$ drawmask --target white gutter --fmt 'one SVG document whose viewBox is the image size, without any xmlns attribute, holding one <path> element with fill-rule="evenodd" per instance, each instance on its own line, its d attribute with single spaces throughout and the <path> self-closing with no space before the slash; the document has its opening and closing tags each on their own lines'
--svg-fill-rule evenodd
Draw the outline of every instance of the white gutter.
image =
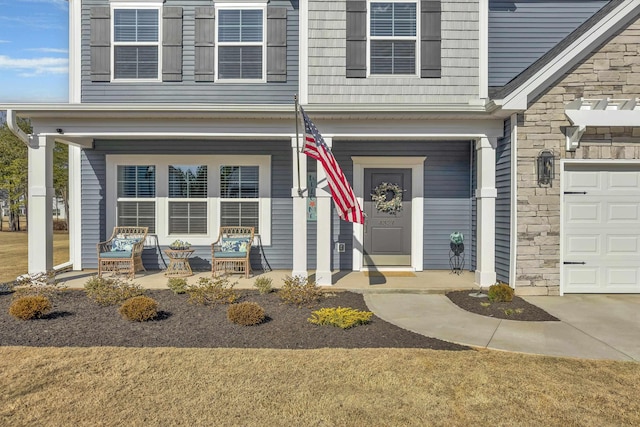
<svg viewBox="0 0 640 427">
<path fill-rule="evenodd" d="M 23 142 L 24 142 L 27 147 L 32 147 L 32 142 L 33 140 L 31 135 L 27 135 L 24 131 L 21 130 L 17 124 L 17 117 L 13 109 L 7 109 L 6 114 L 8 127 L 15 136 Z"/>
</svg>

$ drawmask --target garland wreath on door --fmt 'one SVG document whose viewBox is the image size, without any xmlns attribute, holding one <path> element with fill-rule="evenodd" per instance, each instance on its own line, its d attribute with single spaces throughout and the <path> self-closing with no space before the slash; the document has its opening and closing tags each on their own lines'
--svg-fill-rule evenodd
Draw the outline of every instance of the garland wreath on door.
<svg viewBox="0 0 640 427">
<path fill-rule="evenodd" d="M 383 182 L 376 187 L 371 195 L 376 208 L 379 212 L 389 213 L 394 215 L 401 211 L 402 211 L 402 194 L 405 190 L 401 189 L 399 185 Z M 387 200 L 387 196 L 391 192 L 393 195 L 390 200 Z"/>
</svg>

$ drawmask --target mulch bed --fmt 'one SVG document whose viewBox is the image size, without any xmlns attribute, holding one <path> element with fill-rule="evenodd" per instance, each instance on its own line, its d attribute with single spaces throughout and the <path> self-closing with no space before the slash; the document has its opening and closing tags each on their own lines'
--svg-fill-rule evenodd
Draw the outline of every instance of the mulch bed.
<svg viewBox="0 0 640 427">
<path fill-rule="evenodd" d="M 226 318 L 227 306 L 221 305 L 211 307 L 189 304 L 187 295 L 176 295 L 169 290 L 148 290 L 146 294 L 157 301 L 161 312 L 158 320 L 146 322 L 131 322 L 124 319 L 118 314 L 118 306 L 100 306 L 92 301 L 81 290 L 66 290 L 53 300 L 53 311 L 43 319 L 25 321 L 14 318 L 8 312 L 13 295 L 8 293 L 0 293 L 0 346 L 50 346 L 59 347 L 72 346 L 87 347 L 91 346 L 225 348 L 277 348 L 281 349 L 344 348 L 424 348 L 440 350 L 466 350 L 470 348 L 407 331 L 373 316 L 370 323 L 345 330 L 331 326 L 317 326 L 307 321 L 313 309 L 324 307 L 349 307 L 361 310 L 368 310 L 361 295 L 349 292 L 331 293 L 312 309 L 284 304 L 275 293 L 263 295 L 251 290 L 240 291 L 242 295 L 241 301 L 251 301 L 260 304 L 264 308 L 268 318 L 260 325 L 244 327 L 232 323 Z"/>
<path fill-rule="evenodd" d="M 545 311 L 517 296 L 514 296 L 512 302 L 490 302 L 486 296 L 486 292 L 483 292 L 484 297 L 471 296 L 479 292 L 473 290 L 448 292 L 446 295 L 454 304 L 467 311 L 481 315 L 502 319 L 525 321 L 557 321 L 560 320 Z"/>
</svg>

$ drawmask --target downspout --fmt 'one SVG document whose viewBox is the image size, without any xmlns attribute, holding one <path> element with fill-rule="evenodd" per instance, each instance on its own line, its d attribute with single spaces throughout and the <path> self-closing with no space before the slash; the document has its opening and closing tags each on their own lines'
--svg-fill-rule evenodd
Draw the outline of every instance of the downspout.
<svg viewBox="0 0 640 427">
<path fill-rule="evenodd" d="M 516 272 L 517 264 L 517 245 L 518 241 L 517 234 L 517 224 L 518 214 L 517 210 L 518 206 L 517 202 L 518 172 L 517 168 L 518 162 L 518 113 L 513 113 L 510 118 L 511 134 L 511 202 L 510 210 L 511 212 L 510 231 L 510 255 L 509 282 L 512 288 L 516 289 L 516 280 L 517 276 Z"/>
<path fill-rule="evenodd" d="M 7 123 L 9 128 L 14 135 L 19 139 L 29 148 L 33 148 L 32 144 L 33 140 L 32 135 L 28 135 L 18 127 L 17 122 L 17 117 L 13 109 L 9 109 L 6 111 Z"/>
</svg>

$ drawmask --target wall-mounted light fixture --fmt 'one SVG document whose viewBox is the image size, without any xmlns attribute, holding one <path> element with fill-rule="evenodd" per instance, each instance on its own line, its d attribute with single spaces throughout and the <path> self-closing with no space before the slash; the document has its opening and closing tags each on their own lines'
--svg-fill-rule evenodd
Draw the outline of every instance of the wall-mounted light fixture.
<svg viewBox="0 0 640 427">
<path fill-rule="evenodd" d="M 56 132 L 59 134 L 64 134 L 64 130 L 61 128 L 56 128 Z"/>
<path fill-rule="evenodd" d="M 543 186 L 548 185 L 552 188 L 552 182 L 554 175 L 554 156 L 553 152 L 548 150 L 543 150 L 539 155 L 537 161 L 538 185 Z"/>
</svg>

